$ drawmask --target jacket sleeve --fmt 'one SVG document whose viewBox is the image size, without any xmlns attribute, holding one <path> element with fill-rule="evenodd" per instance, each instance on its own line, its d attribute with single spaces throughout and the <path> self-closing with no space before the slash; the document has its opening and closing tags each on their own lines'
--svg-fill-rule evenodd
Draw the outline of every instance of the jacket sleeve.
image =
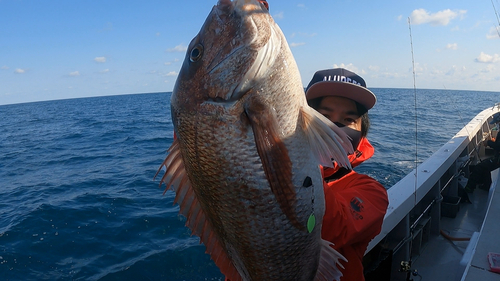
<svg viewBox="0 0 500 281">
<path fill-rule="evenodd" d="M 336 181 L 325 184 L 325 214 L 323 219 L 322 234 L 322 238 L 335 244 L 334 248 L 339 249 L 345 245 L 349 245 L 361 242 L 370 242 L 381 230 L 381 228 L 388 204 L 388 199 L 386 189 L 374 179 L 366 175 L 351 172 L 351 173 Z"/>
</svg>

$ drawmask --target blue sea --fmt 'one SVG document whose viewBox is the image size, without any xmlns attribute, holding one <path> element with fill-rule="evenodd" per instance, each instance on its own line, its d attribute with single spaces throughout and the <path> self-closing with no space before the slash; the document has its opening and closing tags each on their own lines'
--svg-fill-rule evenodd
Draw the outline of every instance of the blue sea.
<svg viewBox="0 0 500 281">
<path fill-rule="evenodd" d="M 163 195 L 163 190 L 153 178 L 173 139 L 169 102 L 171 93 L 155 93 L 74 99 L 7 105 L 0 106 L 0 279 L 5 280 L 224 280 L 222 276 L 199 242 L 184 225 L 186 219 L 178 215 L 178 206 L 173 204 L 174 193 L 170 191 Z M 372 126 L 368 136 L 376 150 L 375 156 L 356 169 L 377 179 L 388 188 L 414 168 L 415 159 L 420 163 L 446 142 L 478 113 L 500 101 L 500 92 L 483 92 L 434 90 L 412 89 L 388 89 L 374 88 L 379 101 L 370 114 Z"/>
</svg>

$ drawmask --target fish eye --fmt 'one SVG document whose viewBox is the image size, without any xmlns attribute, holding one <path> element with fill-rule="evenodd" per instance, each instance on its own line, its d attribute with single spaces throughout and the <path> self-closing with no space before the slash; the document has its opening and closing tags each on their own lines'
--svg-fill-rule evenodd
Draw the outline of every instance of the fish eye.
<svg viewBox="0 0 500 281">
<path fill-rule="evenodd" d="M 191 62 L 195 62 L 199 60 L 202 57 L 204 49 L 202 45 L 201 44 L 197 44 L 191 51 L 190 56 L 190 60 Z"/>
</svg>

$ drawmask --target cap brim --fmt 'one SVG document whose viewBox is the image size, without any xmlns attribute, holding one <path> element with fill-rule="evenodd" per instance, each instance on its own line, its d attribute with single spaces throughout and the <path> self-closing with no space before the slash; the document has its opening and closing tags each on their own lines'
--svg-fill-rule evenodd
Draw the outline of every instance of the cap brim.
<svg viewBox="0 0 500 281">
<path fill-rule="evenodd" d="M 343 82 L 329 81 L 322 81 L 314 84 L 307 90 L 306 95 L 307 100 L 311 100 L 316 98 L 328 96 L 336 96 L 348 98 L 353 100 L 359 103 L 364 106 L 367 110 L 371 109 L 376 103 L 376 97 L 371 91 L 364 87 L 350 83 Z"/>
</svg>

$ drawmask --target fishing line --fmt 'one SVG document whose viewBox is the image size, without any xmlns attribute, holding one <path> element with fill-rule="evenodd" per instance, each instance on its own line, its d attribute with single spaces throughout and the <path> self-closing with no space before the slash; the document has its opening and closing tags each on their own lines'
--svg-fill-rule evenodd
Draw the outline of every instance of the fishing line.
<svg viewBox="0 0 500 281">
<path fill-rule="evenodd" d="M 458 113 L 460 120 L 460 121 L 465 129 L 467 134 L 469 138 L 472 138 L 472 134 L 469 131 L 459 109 L 453 98 L 450 98 L 452 105 L 457 113 Z M 473 152 L 475 152 L 478 159 L 481 161 L 479 153 L 479 149 L 475 141 L 471 141 L 470 143 L 472 143 L 474 150 Z M 447 91 L 448 91 L 445 85 L 443 85 L 443 88 Z M 472 153 L 469 153 L 468 155 L 469 159 Z M 468 162 L 464 162 L 463 165 L 466 166 L 464 165 Z M 457 177 L 460 175 L 456 175 Z"/>
<path fill-rule="evenodd" d="M 461 113 L 456 104 L 453 98 L 448 99 L 451 100 L 452 104 L 459 116 L 461 122 L 463 126 L 466 130 L 468 135 L 470 136 L 470 134 L 467 127 L 466 128 L 466 124 L 463 118 L 462 117 Z M 443 83 L 443 87 L 445 91 L 449 91 L 448 90 L 444 84 Z"/>
</svg>

